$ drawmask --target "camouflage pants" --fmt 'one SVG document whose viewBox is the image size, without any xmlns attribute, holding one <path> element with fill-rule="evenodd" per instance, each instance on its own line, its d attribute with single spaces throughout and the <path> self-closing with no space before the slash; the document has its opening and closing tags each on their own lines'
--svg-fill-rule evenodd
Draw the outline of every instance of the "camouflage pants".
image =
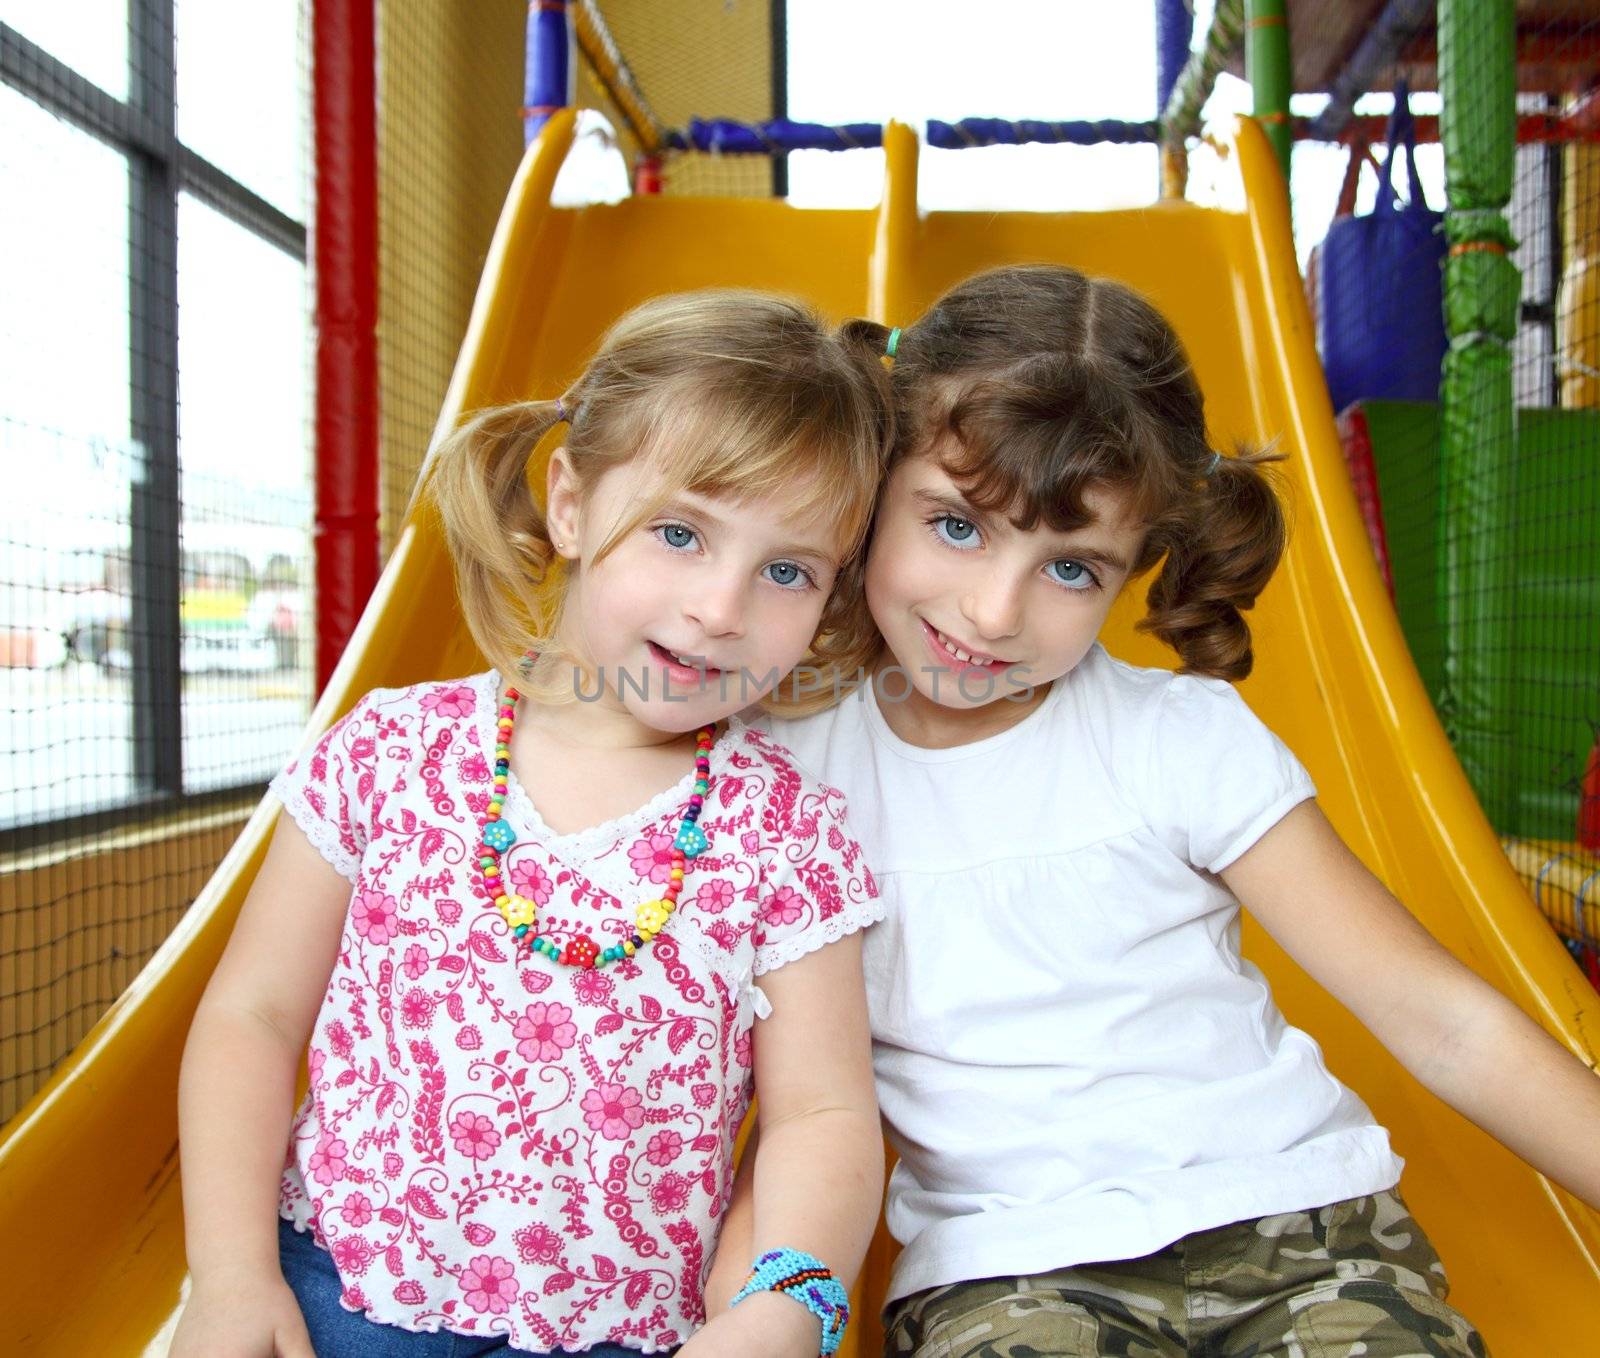
<svg viewBox="0 0 1600 1358">
<path fill-rule="evenodd" d="M 1112 1355 L 1129 1358 L 1199 1355 L 1212 1358 L 1342 1358 L 1357 1354 L 1370 1358 L 1485 1358 L 1487 1350 L 1477 1331 L 1445 1302 L 1448 1287 L 1439 1259 L 1397 1194 L 1391 1191 L 1302 1212 L 1267 1217 L 1193 1234 L 1144 1259 L 1068 1268 L 1032 1277 L 984 1279 L 931 1289 L 891 1304 L 884 1353 L 893 1358 L 1067 1358 Z"/>
</svg>

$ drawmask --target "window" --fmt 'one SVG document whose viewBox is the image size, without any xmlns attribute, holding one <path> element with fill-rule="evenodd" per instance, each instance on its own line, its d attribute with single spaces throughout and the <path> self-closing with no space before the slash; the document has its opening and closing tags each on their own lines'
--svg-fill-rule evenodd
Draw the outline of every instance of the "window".
<svg viewBox="0 0 1600 1358">
<path fill-rule="evenodd" d="M 200 797 L 260 786 L 298 739 L 312 696 L 306 185 L 306 17 L 303 4 L 218 5 L 199 0 L 0 0 L 0 356 L 0 449 L 7 493 L 0 497 L 0 678 L 8 713 L 0 757 L 0 835 L 12 844 L 173 809 Z"/>
<path fill-rule="evenodd" d="M 869 6 L 849 0 L 809 0 L 787 6 L 787 113 L 793 120 L 829 123 L 897 119 L 918 128 L 929 118 L 954 120 L 973 115 L 1050 120 L 1103 119 L 1147 120 L 1155 115 L 1154 9 L 1148 4 L 1063 5 L 1057 0 L 1020 0 L 982 12 L 958 0 L 900 0 Z M 1034 146 L 922 151 L 918 179 L 920 205 L 931 210 L 1079 210 L 1146 205 L 1158 188 L 1158 156 L 1152 145 Z M 884 164 L 882 151 L 800 151 L 788 154 L 788 200 L 795 206 L 871 208 L 881 196 Z"/>
</svg>

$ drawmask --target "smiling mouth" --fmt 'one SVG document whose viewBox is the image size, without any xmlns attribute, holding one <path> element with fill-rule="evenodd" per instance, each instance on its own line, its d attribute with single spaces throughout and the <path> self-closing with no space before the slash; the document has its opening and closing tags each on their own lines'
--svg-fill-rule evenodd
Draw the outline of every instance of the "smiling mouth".
<svg viewBox="0 0 1600 1358">
<path fill-rule="evenodd" d="M 1007 669 L 1012 662 L 964 647 L 947 635 L 923 620 L 923 625 L 941 650 L 949 654 L 957 663 L 987 668 Z"/>
<path fill-rule="evenodd" d="M 688 671 L 697 676 L 719 675 L 722 671 L 716 667 L 707 665 L 702 657 L 685 656 L 669 650 L 650 640 L 647 644 L 653 657 L 670 668 Z"/>
</svg>

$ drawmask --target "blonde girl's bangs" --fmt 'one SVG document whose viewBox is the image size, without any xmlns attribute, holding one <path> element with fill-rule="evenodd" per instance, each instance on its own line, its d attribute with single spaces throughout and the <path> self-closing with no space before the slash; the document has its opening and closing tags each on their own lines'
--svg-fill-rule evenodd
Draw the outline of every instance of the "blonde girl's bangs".
<svg viewBox="0 0 1600 1358">
<path fill-rule="evenodd" d="M 841 429 L 836 421 L 819 418 L 796 420 L 790 411 L 752 400 L 742 409 L 716 408 L 713 402 L 688 399 L 663 412 L 638 431 L 639 456 L 652 458 L 658 470 L 649 498 L 613 529 L 595 555 L 599 561 L 683 493 L 733 500 L 776 500 L 793 506 L 796 516 L 833 525 L 840 566 L 860 549 L 869 526 L 881 479 L 881 455 L 867 432 Z"/>
</svg>

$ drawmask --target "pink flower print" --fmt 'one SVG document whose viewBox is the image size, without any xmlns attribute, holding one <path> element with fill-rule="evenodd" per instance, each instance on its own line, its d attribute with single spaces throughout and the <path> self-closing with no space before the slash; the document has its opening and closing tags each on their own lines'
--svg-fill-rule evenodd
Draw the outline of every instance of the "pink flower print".
<svg viewBox="0 0 1600 1358">
<path fill-rule="evenodd" d="M 696 906 L 707 914 L 720 914 L 733 903 L 734 891 L 732 884 L 724 879 L 714 878 L 702 884 L 695 899 Z"/>
<path fill-rule="evenodd" d="M 364 1238 L 355 1234 L 345 1234 L 331 1243 L 330 1251 L 341 1276 L 359 1276 L 366 1271 L 373 1257 L 372 1249 Z"/>
<path fill-rule="evenodd" d="M 308 1051 L 308 1065 L 309 1085 L 314 1088 L 320 1083 L 326 1059 L 325 1055 L 320 1048 L 313 1046 Z"/>
<path fill-rule="evenodd" d="M 611 996 L 614 986 L 612 978 L 598 971 L 586 969 L 578 972 L 572 982 L 575 995 L 580 1002 L 587 1004 L 602 1004 Z"/>
<path fill-rule="evenodd" d="M 738 1035 L 735 1041 L 735 1061 L 741 1068 L 749 1068 L 752 1063 L 752 1038 L 753 1028 Z"/>
<path fill-rule="evenodd" d="M 352 1050 L 352 1040 L 349 1032 L 341 1020 L 334 1019 L 327 1028 L 327 1035 L 330 1047 L 336 1055 L 345 1060 L 350 1058 Z"/>
<path fill-rule="evenodd" d="M 397 934 L 397 904 L 394 898 L 379 890 L 366 890 L 358 893 L 351 907 L 351 919 L 357 934 L 375 946 L 383 946 Z"/>
<path fill-rule="evenodd" d="M 553 895 L 553 881 L 537 862 L 524 858 L 511 865 L 510 875 L 515 889 L 523 896 L 533 900 L 540 907 L 547 905 Z"/>
<path fill-rule="evenodd" d="M 460 1284 L 465 1294 L 466 1304 L 479 1313 L 505 1314 L 518 1293 L 513 1264 L 505 1258 L 485 1254 L 474 1257 L 460 1274 Z"/>
<path fill-rule="evenodd" d="M 474 752 L 461 762 L 459 769 L 460 775 L 464 783 L 483 783 L 489 781 L 489 765 L 481 752 Z"/>
<path fill-rule="evenodd" d="M 760 847 L 760 836 L 754 831 L 746 831 L 741 838 L 741 846 L 747 854 L 756 854 Z"/>
<path fill-rule="evenodd" d="M 414 943 L 407 948 L 402 964 L 402 969 L 407 977 L 414 981 L 420 978 L 427 971 L 430 959 L 427 950 L 422 944 Z"/>
<path fill-rule="evenodd" d="M 671 878 L 673 837 L 668 834 L 657 834 L 636 840 L 629 848 L 630 864 L 637 875 L 652 882 L 665 884 Z"/>
<path fill-rule="evenodd" d="M 309 1159 L 309 1167 L 315 1180 L 326 1187 L 344 1177 L 346 1171 L 348 1150 L 345 1142 L 324 1131 L 319 1136 L 318 1142 Z"/>
<path fill-rule="evenodd" d="M 513 1034 L 519 1039 L 517 1050 L 526 1060 L 547 1062 L 559 1059 L 563 1050 L 573 1045 L 576 1038 L 576 1025 L 571 1022 L 572 1011 L 563 1004 L 538 1002 L 528 1006 L 516 1023 Z"/>
<path fill-rule="evenodd" d="M 730 953 L 736 950 L 738 939 L 738 933 L 726 919 L 716 919 L 706 929 L 707 935 L 725 951 Z"/>
<path fill-rule="evenodd" d="M 690 1186 L 688 1179 L 673 1170 L 663 1174 L 650 1191 L 652 1204 L 657 1212 L 664 1215 L 681 1211 L 688 1203 Z"/>
<path fill-rule="evenodd" d="M 423 990 L 414 988 L 406 992 L 401 1003 L 402 1020 L 407 1027 L 416 1028 L 426 1027 L 431 1021 L 436 1007 L 435 1001 Z"/>
<path fill-rule="evenodd" d="M 383 1163 L 385 1176 L 392 1179 L 398 1176 L 404 1168 L 404 1162 L 401 1156 L 393 1152 L 386 1152 Z"/>
<path fill-rule="evenodd" d="M 603 1082 L 583 1095 L 581 1105 L 587 1126 L 600 1132 L 605 1139 L 625 1140 L 631 1131 L 643 1124 L 642 1096 L 637 1090 L 618 1083 Z"/>
<path fill-rule="evenodd" d="M 470 687 L 462 685 L 446 689 L 434 689 L 424 694 L 421 699 L 422 708 L 443 718 L 454 719 L 469 716 L 474 708 L 474 694 Z"/>
<path fill-rule="evenodd" d="M 480 1222 L 473 1221 L 464 1226 L 463 1234 L 469 1244 L 480 1247 L 486 1245 L 494 1239 L 496 1233 L 492 1228 Z"/>
<path fill-rule="evenodd" d="M 513 1238 L 523 1262 L 533 1264 L 550 1265 L 558 1262 L 563 1239 L 546 1225 L 539 1223 L 524 1227 L 514 1232 Z"/>
<path fill-rule="evenodd" d="M 804 899 L 790 887 L 785 886 L 779 889 L 761 910 L 761 917 L 768 925 L 775 926 L 791 924 L 800 919 L 804 906 Z"/>
<path fill-rule="evenodd" d="M 659 1166 L 666 1166 L 681 1153 L 684 1138 L 677 1132 L 672 1130 L 663 1130 L 656 1133 L 649 1139 L 646 1158 L 653 1164 Z"/>
<path fill-rule="evenodd" d="M 345 1199 L 340 1209 L 340 1216 L 348 1225 L 358 1228 L 364 1226 L 373 1216 L 370 1202 L 366 1195 L 358 1191 L 352 1191 Z"/>
<path fill-rule="evenodd" d="M 449 1130 L 456 1150 L 475 1160 L 486 1159 L 500 1145 L 501 1137 L 488 1116 L 466 1111 L 459 1114 L 450 1125 Z"/>
<path fill-rule="evenodd" d="M 422 1305 L 426 1300 L 426 1292 L 418 1282 L 407 1280 L 398 1284 L 392 1292 L 395 1299 L 405 1305 Z"/>
</svg>

